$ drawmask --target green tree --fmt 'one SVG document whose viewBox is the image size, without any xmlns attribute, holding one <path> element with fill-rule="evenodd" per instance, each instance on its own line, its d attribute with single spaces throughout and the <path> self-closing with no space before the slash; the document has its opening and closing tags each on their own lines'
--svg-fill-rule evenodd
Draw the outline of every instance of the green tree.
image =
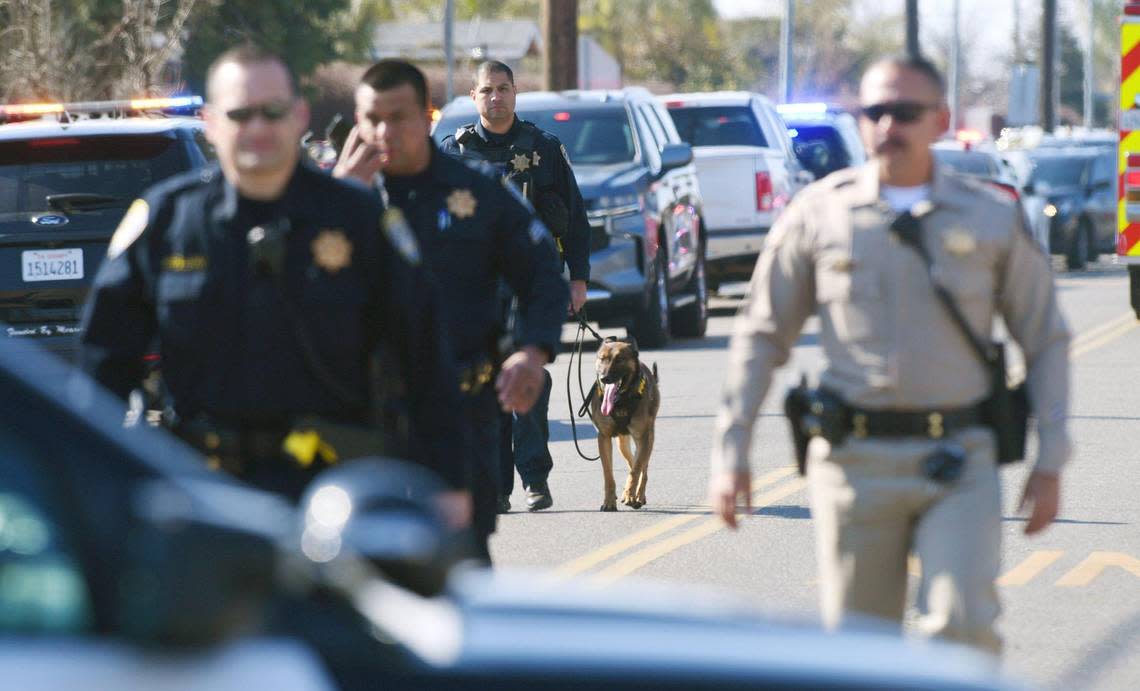
<svg viewBox="0 0 1140 691">
<path fill-rule="evenodd" d="M 360 35 L 369 28 L 354 23 L 355 12 L 350 0 L 307 0 L 303 3 L 284 0 L 209 0 L 190 22 L 188 27 L 190 36 L 185 55 L 185 73 L 196 86 L 201 87 L 209 64 L 222 51 L 246 41 L 257 43 L 278 51 L 296 73 L 303 76 L 309 74 L 319 65 L 341 57 L 365 59 L 361 46 L 366 45 L 366 36 Z"/>
</svg>

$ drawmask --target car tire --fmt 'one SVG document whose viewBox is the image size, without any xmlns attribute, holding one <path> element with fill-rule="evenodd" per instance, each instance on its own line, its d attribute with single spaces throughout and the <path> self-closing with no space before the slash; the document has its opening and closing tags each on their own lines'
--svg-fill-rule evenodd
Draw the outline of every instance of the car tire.
<svg viewBox="0 0 1140 691">
<path fill-rule="evenodd" d="M 697 261 L 693 273 L 685 287 L 684 293 L 693 297 L 694 301 L 676 310 L 672 316 L 672 332 L 674 336 L 684 338 L 701 338 L 706 334 L 708 317 L 708 300 L 709 290 L 707 278 L 705 251 L 703 246 L 698 249 Z"/>
<path fill-rule="evenodd" d="M 647 283 L 648 293 L 643 308 L 635 315 L 632 326 L 628 329 L 629 335 L 636 339 L 640 347 L 649 348 L 661 348 L 669 344 L 670 338 L 670 304 L 668 286 L 668 270 L 664 247 L 659 245 L 655 258 L 651 265 Z"/>
<path fill-rule="evenodd" d="M 1092 257 L 1092 245 L 1091 228 L 1086 220 L 1081 220 L 1071 240 L 1067 258 L 1067 268 L 1071 271 L 1081 271 L 1085 269 Z"/>
</svg>

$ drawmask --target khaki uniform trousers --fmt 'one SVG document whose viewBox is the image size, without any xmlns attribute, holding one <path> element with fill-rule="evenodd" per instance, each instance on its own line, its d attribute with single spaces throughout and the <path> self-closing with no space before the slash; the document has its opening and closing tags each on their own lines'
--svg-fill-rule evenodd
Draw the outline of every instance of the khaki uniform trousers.
<svg viewBox="0 0 1140 691">
<path fill-rule="evenodd" d="M 945 486 L 923 477 L 922 462 L 939 442 L 919 439 L 853 439 L 833 448 L 822 438 L 811 441 L 807 473 L 819 568 L 823 622 L 829 629 L 852 625 L 859 615 L 869 615 L 898 623 L 903 619 L 907 595 L 908 554 L 914 552 L 922 562 L 918 596 L 919 632 L 964 643 L 998 654 L 1002 643 L 994 627 L 1000 608 L 995 583 L 999 571 L 1001 530 L 1000 491 L 992 431 L 976 426 L 947 439 L 962 446 L 969 456 L 957 482 Z"/>
</svg>

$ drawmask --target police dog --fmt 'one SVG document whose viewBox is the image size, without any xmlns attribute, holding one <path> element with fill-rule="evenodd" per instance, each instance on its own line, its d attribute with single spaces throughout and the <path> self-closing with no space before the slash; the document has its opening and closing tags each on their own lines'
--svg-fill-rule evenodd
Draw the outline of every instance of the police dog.
<svg viewBox="0 0 1140 691">
<path fill-rule="evenodd" d="M 656 363 L 651 369 L 640 362 L 636 341 L 608 337 L 601 345 L 596 358 L 597 383 L 590 395 L 589 414 L 598 432 L 598 445 L 604 478 L 604 500 L 600 511 L 617 511 L 617 501 L 614 477 L 612 439 L 617 436 L 620 450 L 629 466 L 629 473 L 620 501 L 637 510 L 646 504 L 647 467 L 654 442 L 655 424 L 660 402 Z M 631 440 L 636 446 L 636 453 L 631 448 Z"/>
</svg>

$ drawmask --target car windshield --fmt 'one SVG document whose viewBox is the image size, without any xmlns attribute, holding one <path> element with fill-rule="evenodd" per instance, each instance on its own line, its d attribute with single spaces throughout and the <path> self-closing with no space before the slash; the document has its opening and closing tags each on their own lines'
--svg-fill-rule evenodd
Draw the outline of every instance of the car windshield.
<svg viewBox="0 0 1140 691">
<path fill-rule="evenodd" d="M 942 165 L 947 166 L 964 175 L 992 178 L 995 173 L 992 163 L 987 155 L 974 152 L 936 149 L 934 153 L 936 160 Z"/>
<path fill-rule="evenodd" d="M 769 146 L 750 109 L 746 106 L 686 107 L 675 106 L 668 109 L 682 140 L 693 146 L 724 146 L 739 145 L 763 147 Z"/>
<path fill-rule="evenodd" d="M 817 179 L 851 165 L 850 156 L 838 131 L 833 127 L 825 125 L 796 124 L 789 126 L 789 133 L 792 137 L 795 151 L 801 163 L 813 173 Z"/>
<path fill-rule="evenodd" d="M 633 133 L 626 110 L 622 107 L 593 110 L 553 110 L 537 111 L 529 110 L 522 114 L 523 118 L 532 122 L 540 128 L 555 135 L 565 145 L 570 161 L 574 164 L 602 165 L 633 161 L 636 155 Z"/>
<path fill-rule="evenodd" d="M 1091 159 L 1066 156 L 1044 156 L 1035 158 L 1032 179 L 1035 186 L 1044 189 L 1048 189 L 1077 186 L 1083 184 L 1086 172 L 1087 164 Z"/>
<path fill-rule="evenodd" d="M 126 206 L 147 188 L 187 167 L 175 138 L 161 135 L 138 136 L 60 137 L 0 142 L 0 214 L 40 211 L 59 207 L 66 202 L 72 208 L 102 208 Z"/>
</svg>

